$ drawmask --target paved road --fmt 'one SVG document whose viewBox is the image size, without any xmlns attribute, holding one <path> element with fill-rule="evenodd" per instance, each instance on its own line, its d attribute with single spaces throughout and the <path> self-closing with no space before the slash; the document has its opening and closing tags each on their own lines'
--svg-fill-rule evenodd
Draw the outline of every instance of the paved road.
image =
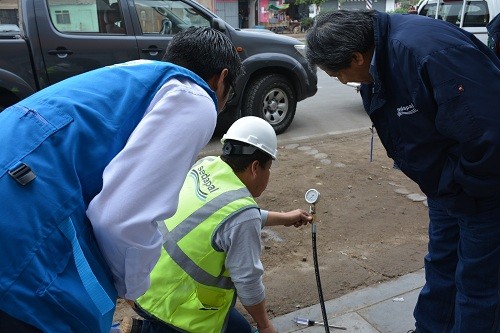
<svg viewBox="0 0 500 333">
<path fill-rule="evenodd" d="M 323 70 L 318 70 L 318 91 L 316 95 L 303 101 L 299 102 L 295 118 L 288 130 L 277 138 L 282 141 L 287 140 L 314 137 L 332 133 L 348 131 L 370 126 L 371 122 L 363 108 L 360 96 L 353 87 L 345 85 L 330 77 Z"/>
<path fill-rule="evenodd" d="M 324 71 L 318 70 L 318 92 L 312 97 L 298 103 L 297 111 L 294 119 L 291 125 L 286 132 L 279 135 L 278 140 L 279 144 L 294 140 L 304 139 L 342 132 L 353 131 L 362 128 L 370 128 L 371 122 L 363 108 L 360 96 L 353 87 L 347 86 L 334 79 L 329 77 Z M 219 138 L 214 138 L 205 149 L 217 152 L 220 148 Z"/>
</svg>

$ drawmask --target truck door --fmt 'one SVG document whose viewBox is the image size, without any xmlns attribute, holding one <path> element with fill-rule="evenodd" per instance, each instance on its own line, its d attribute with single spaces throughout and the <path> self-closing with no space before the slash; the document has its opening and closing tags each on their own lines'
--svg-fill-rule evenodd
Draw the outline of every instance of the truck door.
<svg viewBox="0 0 500 333">
<path fill-rule="evenodd" d="M 169 42 L 175 34 L 192 26 L 210 26 L 211 13 L 194 3 L 177 0 L 134 0 L 136 15 L 131 15 L 133 19 L 132 21 L 136 34 L 141 59 L 161 60 L 165 53 L 166 48 Z"/>
<path fill-rule="evenodd" d="M 40 52 L 45 64 L 47 84 L 40 82 L 41 88 L 81 73 L 104 66 L 140 58 L 137 45 L 130 20 L 130 12 L 126 1 L 121 1 L 119 5 L 116 0 L 89 0 L 85 1 L 71 0 L 64 1 L 56 0 L 39 1 L 35 0 L 34 5 L 38 31 Z"/>
</svg>

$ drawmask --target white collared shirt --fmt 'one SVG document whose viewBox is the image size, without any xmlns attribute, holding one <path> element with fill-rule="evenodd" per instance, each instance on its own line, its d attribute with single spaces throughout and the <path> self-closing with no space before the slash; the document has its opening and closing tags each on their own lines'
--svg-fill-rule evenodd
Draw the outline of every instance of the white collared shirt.
<svg viewBox="0 0 500 333">
<path fill-rule="evenodd" d="M 119 297 L 134 300 L 140 296 L 148 289 L 150 284 L 149 275 L 159 257 L 162 244 L 162 237 L 155 222 L 171 217 L 177 209 L 178 195 L 188 171 L 197 158 L 200 151 L 210 140 L 216 125 L 217 113 L 215 104 L 206 91 L 188 79 L 172 79 L 165 84 L 154 97 L 143 118 L 131 135 L 123 150 L 108 164 L 103 173 L 103 189 L 90 203 L 87 211 L 100 249 L 112 272 Z"/>
</svg>

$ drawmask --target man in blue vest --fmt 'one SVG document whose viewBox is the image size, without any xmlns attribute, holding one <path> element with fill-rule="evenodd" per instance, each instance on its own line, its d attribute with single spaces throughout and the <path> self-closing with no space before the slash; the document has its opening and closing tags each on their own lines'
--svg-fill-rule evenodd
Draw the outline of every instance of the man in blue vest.
<svg viewBox="0 0 500 333">
<path fill-rule="evenodd" d="M 254 198 L 259 197 L 267 186 L 273 161 L 277 159 L 277 142 L 275 132 L 270 124 L 260 118 L 250 116 L 241 118 L 234 123 L 223 137 L 223 152 L 220 157 L 210 156 L 199 160 L 188 173 L 181 191 L 178 209 L 174 216 L 159 225 L 164 237 L 164 243 L 160 259 L 151 274 L 151 288 L 132 305 L 146 321 L 124 319 L 121 326 L 123 333 L 137 332 L 150 333 L 184 332 L 197 333 L 252 333 L 252 327 L 234 307 L 236 295 L 254 320 L 260 333 L 275 333 L 276 331 L 268 317 L 265 305 L 265 290 L 262 282 L 263 268 L 260 260 L 261 248 L 260 232 L 263 226 L 281 225 L 298 227 L 312 222 L 312 216 L 301 209 L 288 212 L 275 212 L 260 210 Z"/>
<path fill-rule="evenodd" d="M 0 192 L 3 200 L 0 209 L 0 332 L 109 332 L 117 296 L 134 301 L 149 288 L 149 275 L 160 255 L 162 237 L 156 222 L 172 216 L 177 208 L 178 195 L 186 174 L 200 151 L 212 137 L 218 113 L 234 92 L 231 87 L 242 70 L 241 61 L 229 38 L 222 33 L 208 27 L 192 28 L 176 34 L 169 45 L 163 61 L 140 60 L 106 67 L 76 76 L 42 90 L 0 113 Z"/>
<path fill-rule="evenodd" d="M 417 331 L 421 333 L 476 332 L 500 333 L 500 70 L 500 61 L 487 46 L 471 34 L 450 23 L 417 15 L 391 15 L 375 11 L 362 10 L 358 11 L 336 11 L 317 17 L 307 37 L 307 60 L 342 82 L 362 82 L 361 92 L 364 105 L 388 154 L 408 177 L 415 181 L 427 196 L 429 211 L 429 251 L 424 260 L 426 280 L 414 311 Z"/>
</svg>

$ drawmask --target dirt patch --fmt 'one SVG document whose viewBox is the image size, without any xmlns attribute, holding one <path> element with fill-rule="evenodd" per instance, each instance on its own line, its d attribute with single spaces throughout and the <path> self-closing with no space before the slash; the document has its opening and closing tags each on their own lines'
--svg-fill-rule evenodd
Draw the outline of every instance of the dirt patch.
<svg viewBox="0 0 500 333">
<path fill-rule="evenodd" d="M 392 160 L 388 159 L 378 139 L 374 140 L 373 159 L 370 163 L 370 131 L 359 132 L 291 143 L 279 147 L 279 166 L 272 169 L 270 181 L 266 191 L 257 201 L 263 209 L 287 211 L 299 208 L 310 209 L 303 196 L 308 188 L 316 188 L 321 194 L 320 202 L 316 206 L 317 230 L 317 249 L 324 299 L 330 300 L 364 287 L 386 281 L 417 270 L 423 267 L 423 257 L 427 250 L 427 207 L 419 188 L 400 171 L 392 168 Z M 264 249 L 262 259 L 265 269 L 266 300 L 269 316 L 275 317 L 318 303 L 318 294 L 315 278 L 312 254 L 311 226 L 299 228 L 272 227 L 264 229 L 262 234 Z M 115 315 L 115 321 L 136 314 L 120 300 Z"/>
</svg>

